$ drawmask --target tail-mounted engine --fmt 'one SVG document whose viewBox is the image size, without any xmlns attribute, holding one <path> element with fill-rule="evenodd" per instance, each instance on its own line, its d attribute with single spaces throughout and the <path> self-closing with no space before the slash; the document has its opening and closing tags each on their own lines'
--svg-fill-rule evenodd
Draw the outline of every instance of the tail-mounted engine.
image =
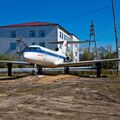
<svg viewBox="0 0 120 120">
<path fill-rule="evenodd" d="M 59 47 L 58 49 L 56 46 L 55 51 L 59 51 Z"/>
</svg>

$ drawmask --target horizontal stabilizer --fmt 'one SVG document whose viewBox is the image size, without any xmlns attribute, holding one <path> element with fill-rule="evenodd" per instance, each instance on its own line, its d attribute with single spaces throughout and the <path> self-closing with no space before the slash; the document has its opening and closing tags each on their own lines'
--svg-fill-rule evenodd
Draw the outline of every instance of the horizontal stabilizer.
<svg viewBox="0 0 120 120">
<path fill-rule="evenodd" d="M 90 42 L 95 42 L 90 40 L 89 40 L 86 40 L 82 41 L 67 41 L 67 44 L 78 44 Z M 51 44 L 63 44 L 64 41 L 50 41 L 52 42 L 48 42 Z"/>
</svg>

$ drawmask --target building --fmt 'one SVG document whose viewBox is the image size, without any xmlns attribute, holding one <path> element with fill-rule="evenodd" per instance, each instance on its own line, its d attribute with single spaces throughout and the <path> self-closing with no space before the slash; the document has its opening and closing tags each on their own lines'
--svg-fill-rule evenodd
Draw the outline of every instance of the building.
<svg viewBox="0 0 120 120">
<path fill-rule="evenodd" d="M 47 48 L 54 50 L 57 46 L 59 48 L 62 46 L 59 44 L 50 44 L 50 42 L 55 41 L 61 41 L 65 40 L 70 41 L 79 41 L 79 38 L 74 35 L 75 34 L 70 34 L 69 32 L 59 25 L 57 24 L 45 22 L 29 22 L 27 23 L 17 24 L 2 26 L 0 26 L 0 54 L 11 54 L 22 51 L 25 47 L 27 44 L 27 46 L 37 44 L 35 45 L 40 45 Z M 68 47 L 72 52 L 73 56 L 73 60 L 74 62 L 79 61 L 79 46 L 78 44 L 74 44 L 72 45 L 68 45 Z M 19 40 L 19 45 L 18 43 Z"/>
</svg>

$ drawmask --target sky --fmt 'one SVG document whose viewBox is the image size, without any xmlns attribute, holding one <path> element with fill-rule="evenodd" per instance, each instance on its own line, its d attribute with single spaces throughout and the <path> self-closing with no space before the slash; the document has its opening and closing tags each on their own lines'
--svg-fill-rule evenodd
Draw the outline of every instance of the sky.
<svg viewBox="0 0 120 120">
<path fill-rule="evenodd" d="M 6 25 L 13 24 L 28 22 L 34 22 L 38 21 L 43 22 L 49 22 L 56 23 L 60 25 L 70 32 L 74 34 L 80 38 L 80 40 L 84 40 L 89 39 L 90 29 L 90 25 L 92 20 L 94 21 L 95 29 L 96 36 L 97 46 L 98 47 L 102 46 L 105 47 L 108 45 L 112 45 L 113 51 L 116 47 L 114 32 L 113 23 L 112 9 L 111 0 L 0 0 L 0 26 Z M 120 0 L 114 0 L 115 2 L 115 10 L 117 27 L 118 35 L 119 40 L 120 38 Z"/>
</svg>

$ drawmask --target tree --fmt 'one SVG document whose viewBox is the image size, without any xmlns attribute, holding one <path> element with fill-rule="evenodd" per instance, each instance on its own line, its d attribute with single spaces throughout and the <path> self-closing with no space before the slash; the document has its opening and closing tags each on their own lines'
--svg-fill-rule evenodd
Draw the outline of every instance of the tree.
<svg viewBox="0 0 120 120">
<path fill-rule="evenodd" d="M 5 55 L 1 54 L 0 55 L 0 60 L 6 60 L 10 61 L 13 60 L 11 61 L 17 60 L 17 56 L 15 55 L 3 54 Z M 0 64 L 0 68 L 5 68 L 6 66 L 6 64 Z"/>
<path fill-rule="evenodd" d="M 81 60 L 89 60 L 93 59 L 93 54 L 91 53 L 89 53 L 87 48 L 85 48 L 83 52 L 83 54 Z"/>
<path fill-rule="evenodd" d="M 108 68 L 109 69 L 114 67 L 115 65 L 116 67 L 116 62 L 115 61 L 111 61 L 109 62 L 101 64 L 103 65 L 103 68 Z M 109 59 L 116 58 L 116 52 L 108 52 L 104 57 L 103 59 Z"/>
</svg>

